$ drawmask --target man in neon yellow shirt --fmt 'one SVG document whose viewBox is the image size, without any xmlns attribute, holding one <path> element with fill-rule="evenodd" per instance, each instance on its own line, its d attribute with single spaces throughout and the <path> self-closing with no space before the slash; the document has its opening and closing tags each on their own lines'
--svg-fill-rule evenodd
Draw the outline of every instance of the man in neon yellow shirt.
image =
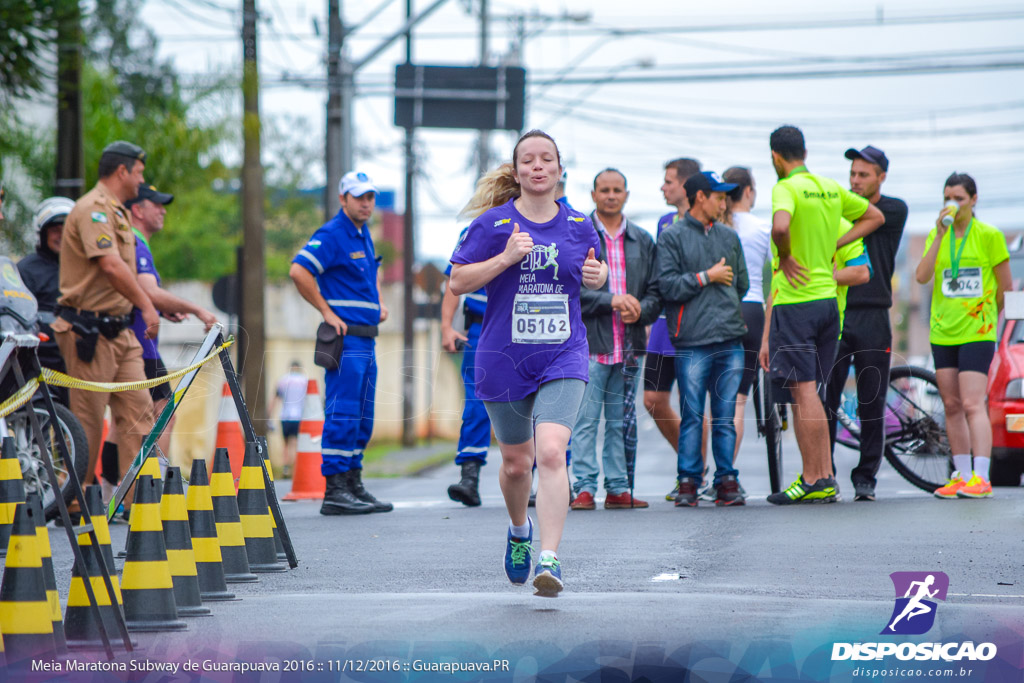
<svg viewBox="0 0 1024 683">
<path fill-rule="evenodd" d="M 833 262 L 836 250 L 874 231 L 885 221 L 882 214 L 865 199 L 845 189 L 836 181 L 811 174 L 804 164 L 807 150 L 801 130 L 785 125 L 772 133 L 770 140 L 773 164 L 780 180 L 773 190 L 772 248 L 779 265 L 773 277 L 768 356 L 772 381 L 788 388 L 794 400 L 794 428 L 803 463 L 802 475 L 788 488 L 767 498 L 772 504 L 834 502 L 838 492 L 831 465 L 828 429 L 822 394 L 834 357 L 840 330 Z M 852 221 L 854 226 L 840 237 L 840 218 Z"/>
</svg>

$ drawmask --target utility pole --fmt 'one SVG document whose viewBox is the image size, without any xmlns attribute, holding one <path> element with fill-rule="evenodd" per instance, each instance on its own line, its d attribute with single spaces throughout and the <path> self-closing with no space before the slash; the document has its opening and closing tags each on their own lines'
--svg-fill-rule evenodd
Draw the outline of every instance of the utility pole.
<svg viewBox="0 0 1024 683">
<path fill-rule="evenodd" d="M 55 194 L 77 200 L 84 192 L 84 169 L 81 94 L 81 72 L 83 39 L 79 0 L 64 0 L 58 3 L 57 47 L 57 150 Z"/>
<path fill-rule="evenodd" d="M 479 65 L 482 67 L 487 65 L 488 53 L 488 0 L 480 0 L 480 22 Z M 483 176 L 489 170 L 490 160 L 489 131 L 481 130 L 479 134 L 477 155 L 478 169 L 478 178 Z"/>
<path fill-rule="evenodd" d="M 405 187 L 405 206 L 403 240 L 403 365 L 404 369 L 402 390 L 403 398 L 403 407 L 402 442 L 405 447 L 415 446 L 416 436 L 414 418 L 415 381 L 414 370 L 414 330 L 415 310 L 413 301 L 415 249 L 414 221 L 415 187 L 414 128 L 410 127 L 405 130 L 405 142 L 404 146 L 406 170 Z M 412 64 L 412 30 L 410 25 L 406 33 L 406 64 Z M 406 18 L 408 26 L 412 16 L 412 0 L 406 0 Z"/>
<path fill-rule="evenodd" d="M 340 180 L 346 169 L 342 163 L 341 150 L 348 141 L 344 139 L 344 113 L 341 82 L 342 52 L 344 44 L 345 30 L 342 18 L 340 0 L 328 0 L 327 86 L 328 90 L 326 123 L 325 150 L 326 182 L 324 200 L 325 220 L 329 220 L 339 209 L 338 189 Z"/>
<path fill-rule="evenodd" d="M 242 256 L 239 263 L 240 307 L 238 358 L 239 370 L 242 374 L 245 398 L 251 414 L 261 416 L 265 414 L 261 382 L 263 373 L 265 349 L 264 294 L 265 281 L 263 196 L 264 190 L 260 148 L 259 81 L 258 77 L 256 11 L 255 0 L 242 0 L 243 20 L 242 36 L 243 46 L 243 128 L 244 150 L 242 173 L 242 221 L 243 225 Z M 263 420 L 256 420 L 257 432 L 264 433 Z"/>
</svg>

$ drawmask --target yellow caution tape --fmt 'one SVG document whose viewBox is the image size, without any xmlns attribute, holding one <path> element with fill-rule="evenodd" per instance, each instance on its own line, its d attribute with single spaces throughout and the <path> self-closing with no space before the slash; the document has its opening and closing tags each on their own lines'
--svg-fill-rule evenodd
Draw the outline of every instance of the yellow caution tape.
<svg viewBox="0 0 1024 683">
<path fill-rule="evenodd" d="M 0 418 L 4 418 L 20 408 L 30 400 L 40 385 L 38 378 L 32 378 L 12 396 L 0 404 Z"/>
<path fill-rule="evenodd" d="M 151 380 L 118 383 L 108 382 L 93 382 L 80 379 L 43 367 L 41 379 L 45 384 L 102 393 L 109 393 L 147 389 L 181 377 L 195 370 L 210 361 L 218 357 L 220 353 L 234 343 L 234 339 L 230 338 L 205 358 L 187 367 L 164 376 Z"/>
</svg>

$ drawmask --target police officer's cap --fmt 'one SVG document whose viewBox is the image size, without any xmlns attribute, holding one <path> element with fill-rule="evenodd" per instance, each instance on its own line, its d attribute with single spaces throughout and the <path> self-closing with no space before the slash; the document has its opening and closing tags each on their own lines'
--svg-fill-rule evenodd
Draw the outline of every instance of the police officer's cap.
<svg viewBox="0 0 1024 683">
<path fill-rule="evenodd" d="M 167 205 L 173 201 L 174 197 L 172 194 L 160 192 L 152 185 L 141 183 L 138 188 L 138 193 L 136 197 L 125 203 L 125 207 L 130 209 L 135 204 L 137 204 L 144 200 L 149 200 L 156 204 Z"/>
<path fill-rule="evenodd" d="M 146 157 L 145 151 L 139 146 L 127 141 L 116 141 L 106 146 L 102 151 L 101 156 L 115 155 L 137 160 L 145 163 Z"/>
</svg>

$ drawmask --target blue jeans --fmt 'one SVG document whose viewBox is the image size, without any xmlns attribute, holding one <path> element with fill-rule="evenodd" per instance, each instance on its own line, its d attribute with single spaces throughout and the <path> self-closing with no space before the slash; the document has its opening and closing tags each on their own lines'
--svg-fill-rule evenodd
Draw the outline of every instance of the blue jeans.
<svg viewBox="0 0 1024 683">
<path fill-rule="evenodd" d="M 711 445 L 716 467 L 713 484 L 717 486 L 721 479 L 728 475 L 736 476 L 739 472 L 732 466 L 736 440 L 734 421 L 736 397 L 743 370 L 744 355 L 741 340 L 737 340 L 676 350 L 675 366 L 680 395 L 681 426 L 678 448 L 678 477 L 690 477 L 698 482 L 702 479 L 701 445 L 705 400 L 709 392 L 712 418 Z"/>
<path fill-rule="evenodd" d="M 573 472 L 576 478 L 575 493 L 586 491 L 596 495 L 599 470 L 597 459 L 597 435 L 603 410 L 605 418 L 605 430 L 602 461 L 604 469 L 604 489 L 611 494 L 620 494 L 628 490 L 623 434 L 624 385 L 623 364 L 605 365 L 589 360 L 589 379 L 572 436 L 574 457 L 572 462 Z"/>
</svg>

